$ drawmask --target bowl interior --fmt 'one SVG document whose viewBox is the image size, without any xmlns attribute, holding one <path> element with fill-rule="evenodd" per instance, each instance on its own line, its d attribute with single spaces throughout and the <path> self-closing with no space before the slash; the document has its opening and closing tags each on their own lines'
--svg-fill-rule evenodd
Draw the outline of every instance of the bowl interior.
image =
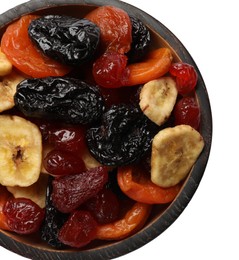
<svg viewBox="0 0 239 260">
<path fill-rule="evenodd" d="M 196 190 L 201 179 L 208 159 L 211 142 L 211 111 L 206 89 L 202 78 L 198 70 L 199 77 L 197 91 L 197 95 L 201 110 L 202 122 L 201 131 L 206 143 L 204 150 L 191 172 L 185 181 L 179 194 L 172 203 L 165 205 L 157 205 L 153 207 L 153 211 L 144 228 L 134 235 L 121 241 L 95 241 L 85 248 L 81 250 L 71 249 L 58 251 L 51 248 L 45 243 L 41 242 L 40 238 L 35 235 L 22 236 L 5 231 L 0 231 L 0 244 L 9 249 L 17 253 L 33 259 L 48 259 L 45 257 L 51 257 L 55 260 L 54 256 L 57 252 L 59 259 L 92 259 L 93 256 L 97 256 L 97 259 L 106 259 L 116 257 L 138 248 L 153 239 L 161 233 L 176 220 L 188 203 Z M 141 19 L 150 29 L 153 41 L 152 48 L 161 47 L 167 47 L 172 50 L 175 61 L 184 61 L 190 63 L 198 69 L 191 56 L 175 36 L 165 27 L 159 22 L 147 14 L 137 8 L 119 1 L 83 1 L 62 1 L 58 0 L 54 1 L 32 1 L 14 8 L 1 16 L 0 19 L 2 25 L 0 29 L 0 37 L 3 33 L 10 22 L 18 19 L 21 15 L 29 13 L 44 14 L 60 14 L 69 15 L 77 17 L 83 17 L 98 5 L 107 5 L 105 4 L 115 5 L 123 9 L 129 13 Z"/>
</svg>

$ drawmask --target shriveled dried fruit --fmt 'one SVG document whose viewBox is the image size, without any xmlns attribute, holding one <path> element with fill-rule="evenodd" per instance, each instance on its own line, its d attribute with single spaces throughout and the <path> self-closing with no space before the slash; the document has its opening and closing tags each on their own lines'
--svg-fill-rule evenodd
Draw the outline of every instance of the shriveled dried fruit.
<svg viewBox="0 0 239 260">
<path fill-rule="evenodd" d="M 14 98 L 15 104 L 26 116 L 33 117 L 43 117 L 49 119 L 57 120 L 74 124 L 86 124 L 99 119 L 104 109 L 103 99 L 97 87 L 86 83 L 77 79 L 69 78 L 47 77 L 48 78 L 32 79 L 27 79 L 21 82 L 17 87 L 17 91 Z"/>
<path fill-rule="evenodd" d="M 67 175 L 79 173 L 83 172 L 86 169 L 83 160 L 79 157 L 69 152 L 55 149 L 48 153 L 44 159 L 43 163 L 44 167 L 50 174 L 59 176 L 63 175 Z"/>
<path fill-rule="evenodd" d="M 41 239 L 46 242 L 50 245 L 56 248 L 60 248 L 64 247 L 63 243 L 58 239 L 58 234 L 60 229 L 68 218 L 68 215 L 60 212 L 53 206 L 52 199 L 52 181 L 53 177 L 49 177 L 48 185 L 46 195 L 46 200 L 45 217 L 41 227 Z"/>
<path fill-rule="evenodd" d="M 102 224 L 106 224 L 114 221 L 118 218 L 120 209 L 119 201 L 117 196 L 109 189 L 104 188 L 95 196 L 91 198 L 87 201 L 85 205 L 88 210 L 90 211 L 97 221 L 98 223 Z"/>
<path fill-rule="evenodd" d="M 92 215 L 87 211 L 78 210 L 78 211 L 73 212 L 72 214 L 60 230 L 58 237 L 59 240 L 66 245 L 67 245 L 78 248 L 82 247 L 86 245 L 96 238 L 97 226 L 97 224 Z"/>
<path fill-rule="evenodd" d="M 42 209 L 36 204 L 29 199 L 23 198 L 18 198 L 14 199 L 15 198 L 8 200 L 4 206 L 3 211 L 7 218 L 7 223 L 11 231 L 13 231 L 19 234 L 30 234 L 35 232 L 39 230 L 41 224 L 44 218 L 44 210 Z"/>
<path fill-rule="evenodd" d="M 80 19 L 72 17 L 67 16 L 55 15 L 47 15 L 34 20 L 30 23 L 28 31 L 30 37 L 33 41 L 46 55 L 63 63 L 70 65 L 79 65 L 89 60 L 93 57 L 98 45 L 100 37 L 100 30 L 98 26 L 90 21 L 86 19 Z"/>
<path fill-rule="evenodd" d="M 54 206 L 60 211 L 64 213 L 69 213 L 78 208 L 79 206 L 90 198 L 94 196 L 101 190 L 108 179 L 108 172 L 106 167 L 99 167 L 88 170 L 82 173 L 73 175 L 69 175 L 55 179 L 53 182 L 53 190 L 52 197 Z"/>
<path fill-rule="evenodd" d="M 130 18 L 132 26 L 132 39 L 131 48 L 127 55 L 129 58 L 130 62 L 136 62 L 140 60 L 146 53 L 148 49 L 151 42 L 151 35 L 149 30 L 144 24 L 141 20 L 134 16 L 130 16 Z"/>
<path fill-rule="evenodd" d="M 141 158 L 144 153 L 149 149 L 151 141 L 151 137 L 146 118 L 138 108 L 132 106 L 120 105 L 113 105 L 103 116 L 103 120 L 101 125 L 97 127 L 93 127 L 88 130 L 86 137 L 90 151 L 97 160 L 104 165 L 115 166 L 125 165 L 136 161 Z"/>
</svg>

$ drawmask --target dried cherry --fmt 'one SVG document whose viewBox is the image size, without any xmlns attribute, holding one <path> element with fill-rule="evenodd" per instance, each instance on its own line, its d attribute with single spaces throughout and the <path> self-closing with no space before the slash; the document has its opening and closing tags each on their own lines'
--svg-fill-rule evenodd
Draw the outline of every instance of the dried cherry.
<svg viewBox="0 0 239 260">
<path fill-rule="evenodd" d="M 198 104 L 195 98 L 193 97 L 184 97 L 180 99 L 176 104 L 173 112 L 175 121 L 175 125 L 185 124 L 191 126 L 197 130 L 199 128 L 200 122 L 200 109 Z"/>
<path fill-rule="evenodd" d="M 176 63 L 174 63 L 170 65 L 169 71 L 172 76 L 176 77 L 177 88 L 179 93 L 179 94 L 184 95 L 188 94 L 192 91 L 193 91 L 196 86 L 198 77 L 197 73 L 195 69 L 192 65 L 186 63 L 180 62 Z"/>
<path fill-rule="evenodd" d="M 52 198 L 54 206 L 60 211 L 64 213 L 69 213 L 78 208 L 82 204 L 90 198 L 96 195 L 104 186 L 108 179 L 108 171 L 106 167 L 101 167 L 101 166 L 89 170 L 84 172 L 80 174 L 69 175 L 57 178 L 53 182 L 53 189 Z"/>
<path fill-rule="evenodd" d="M 106 224 L 114 221 L 118 218 L 120 209 L 119 201 L 116 195 L 109 189 L 104 188 L 95 196 L 89 199 L 86 203 L 86 208 L 90 211 L 97 221 L 98 223 L 102 224 Z"/>
<path fill-rule="evenodd" d="M 80 248 L 86 245 L 96 238 L 97 227 L 97 223 L 96 222 L 92 216 L 88 211 L 78 210 L 79 211 L 74 211 L 69 218 L 62 227 L 59 232 L 58 239 L 63 243 L 72 247 Z"/>
<path fill-rule="evenodd" d="M 7 218 L 7 223 L 10 230 L 15 232 L 19 234 L 31 234 L 39 230 L 39 229 L 44 218 L 44 210 L 41 208 L 35 203 L 29 199 L 23 198 L 10 198 L 6 203 L 3 208 L 3 212 Z"/>
<path fill-rule="evenodd" d="M 103 115 L 102 123 L 98 126 L 91 127 L 87 131 L 86 138 L 90 152 L 98 161 L 104 165 L 113 166 L 117 166 L 129 164 L 135 162 L 140 159 L 149 148 L 151 144 L 151 134 L 148 128 L 148 121 L 139 109 L 130 105 L 122 105 L 114 105 L 107 111 Z"/>
<path fill-rule="evenodd" d="M 46 78 L 33 78 L 24 80 L 18 84 L 16 93 L 14 99 L 16 107 L 27 116 L 57 120 L 74 124 L 87 124 L 99 119 L 103 113 L 104 107 L 104 103 L 103 98 L 100 93 L 98 87 L 86 83 L 80 80 L 72 78 L 48 77 Z"/>
<path fill-rule="evenodd" d="M 86 144 L 85 141 L 85 129 L 82 127 L 67 126 L 63 126 L 49 132 L 48 139 L 49 143 L 53 145 L 58 149 L 71 152 L 78 153 L 85 149 Z"/>
<path fill-rule="evenodd" d="M 60 150 L 54 149 L 47 154 L 43 161 L 43 164 L 45 168 L 50 174 L 58 176 L 63 175 L 67 175 L 80 173 L 86 170 L 84 162 L 80 157 L 73 154 L 69 152 Z"/>
<path fill-rule="evenodd" d="M 48 56 L 63 63 L 70 65 L 79 65 L 89 60 L 93 57 L 98 46 L 99 41 L 100 37 L 100 30 L 98 26 L 90 21 L 86 19 L 78 19 L 73 17 L 57 15 L 47 15 L 34 20 L 30 24 L 28 30 L 29 35 L 32 41 Z"/>
<path fill-rule="evenodd" d="M 104 87 L 107 88 L 117 88 L 123 86 L 124 86 L 128 79 L 129 75 L 129 69 L 125 66 L 127 66 L 127 57 L 126 55 L 110 51 L 112 52 L 107 52 L 105 53 L 93 63 L 93 75 L 95 80 L 99 85 Z"/>
</svg>

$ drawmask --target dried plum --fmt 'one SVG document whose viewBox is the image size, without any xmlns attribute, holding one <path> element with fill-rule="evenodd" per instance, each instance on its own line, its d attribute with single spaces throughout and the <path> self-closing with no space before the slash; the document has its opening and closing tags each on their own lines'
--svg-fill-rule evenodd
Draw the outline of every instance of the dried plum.
<svg viewBox="0 0 239 260">
<path fill-rule="evenodd" d="M 99 43 L 100 35 L 100 30 L 98 26 L 90 21 L 86 19 L 80 19 L 68 16 L 52 15 L 47 15 L 34 20 L 30 24 L 28 30 L 29 35 L 31 39 L 36 45 L 36 46 L 42 50 L 44 54 L 63 63 L 70 65 L 80 65 L 86 61 L 90 60 L 94 55 Z"/>
<path fill-rule="evenodd" d="M 99 119 L 103 113 L 104 107 L 104 103 L 103 98 L 100 93 L 98 87 L 86 83 L 77 79 L 69 78 L 47 77 L 48 78 L 30 79 L 26 79 L 18 84 L 16 93 L 14 99 L 16 107 L 27 116 L 57 120 L 74 124 L 87 124 Z"/>
<path fill-rule="evenodd" d="M 135 107 L 121 104 L 123 105 L 113 105 L 107 112 L 103 114 L 102 120 L 102 124 L 89 128 L 87 132 L 86 137 L 89 149 L 92 154 L 98 161 L 104 165 L 113 166 L 120 166 L 132 163 L 140 159 L 149 148 L 151 143 L 151 134 L 148 128 L 148 121 L 139 109 Z"/>
<path fill-rule="evenodd" d="M 58 235 L 59 231 L 69 216 L 66 214 L 64 214 L 59 211 L 53 206 L 52 199 L 52 183 L 53 177 L 49 177 L 49 180 L 46 195 L 46 203 L 45 214 L 45 218 L 41 227 L 41 239 L 46 242 L 50 245 L 54 247 L 59 249 L 64 247 L 63 243 L 59 242 Z"/>
<path fill-rule="evenodd" d="M 133 16 L 130 16 L 130 18 L 132 26 L 132 39 L 131 48 L 127 55 L 131 63 L 132 62 L 136 62 L 140 60 L 144 56 L 148 49 L 151 41 L 151 35 L 149 30 L 144 24 L 141 20 Z"/>
</svg>

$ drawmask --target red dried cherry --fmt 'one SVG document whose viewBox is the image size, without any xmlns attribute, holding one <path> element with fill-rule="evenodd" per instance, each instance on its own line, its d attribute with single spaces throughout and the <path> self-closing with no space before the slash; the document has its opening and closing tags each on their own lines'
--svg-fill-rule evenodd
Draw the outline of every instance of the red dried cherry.
<svg viewBox="0 0 239 260">
<path fill-rule="evenodd" d="M 195 87 L 197 83 L 197 79 L 198 79 L 197 73 L 193 66 L 190 66 L 192 65 L 185 63 L 180 62 L 176 63 L 173 63 L 170 68 L 169 71 L 171 75 L 176 77 L 176 81 L 177 87 L 179 94 L 184 95 L 189 94 Z"/>
<path fill-rule="evenodd" d="M 85 129 L 81 127 L 62 127 L 50 132 L 49 137 L 49 143 L 54 145 L 57 148 L 61 150 L 73 152 L 80 152 L 85 150 L 86 143 L 85 142 Z"/>
<path fill-rule="evenodd" d="M 94 62 L 93 67 L 93 76 L 97 84 L 106 88 L 117 88 L 123 86 L 124 86 L 128 79 L 129 75 L 129 70 L 130 69 L 126 68 L 127 63 L 127 59 L 128 59 L 126 55 L 115 52 L 106 52 L 99 58 Z"/>
<path fill-rule="evenodd" d="M 72 213 L 72 214 L 59 231 L 58 238 L 63 244 L 78 248 L 82 247 L 86 245 L 96 238 L 97 224 L 93 217 L 91 215 L 88 211 L 81 211 L 79 210 Z"/>
<path fill-rule="evenodd" d="M 119 202 L 117 197 L 111 190 L 104 188 L 95 196 L 90 199 L 86 202 L 86 207 L 93 215 L 97 221 L 97 222 L 101 224 L 105 224 L 110 223 L 114 221 L 118 218 L 120 209 L 119 206 Z"/>
<path fill-rule="evenodd" d="M 82 204 L 89 199 L 97 194 L 104 186 L 108 179 L 108 171 L 106 167 L 101 167 L 101 166 L 89 170 L 84 172 L 80 174 L 70 175 L 65 176 L 54 179 L 52 183 L 53 187 L 52 198 L 54 206 L 60 211 L 64 213 L 69 213 L 78 208 Z"/>
<path fill-rule="evenodd" d="M 69 152 L 58 150 L 53 150 L 48 153 L 44 159 L 43 164 L 45 168 L 50 174 L 55 175 L 66 175 L 75 174 L 83 172 L 86 168 L 84 162 L 79 156 L 75 156 L 75 155 Z"/>
<path fill-rule="evenodd" d="M 14 198 L 7 201 L 3 209 L 3 211 L 7 218 L 7 223 L 11 231 L 13 231 L 19 234 L 30 234 L 35 232 L 38 231 L 44 218 L 44 210 L 41 208 L 35 203 L 29 199 L 23 198 Z"/>
<path fill-rule="evenodd" d="M 196 100 L 194 97 L 183 97 L 183 98 L 179 100 L 176 104 L 174 109 L 175 125 L 177 125 L 184 124 L 189 125 L 196 129 L 200 128 L 199 127 L 200 121 L 200 109 Z"/>
</svg>

